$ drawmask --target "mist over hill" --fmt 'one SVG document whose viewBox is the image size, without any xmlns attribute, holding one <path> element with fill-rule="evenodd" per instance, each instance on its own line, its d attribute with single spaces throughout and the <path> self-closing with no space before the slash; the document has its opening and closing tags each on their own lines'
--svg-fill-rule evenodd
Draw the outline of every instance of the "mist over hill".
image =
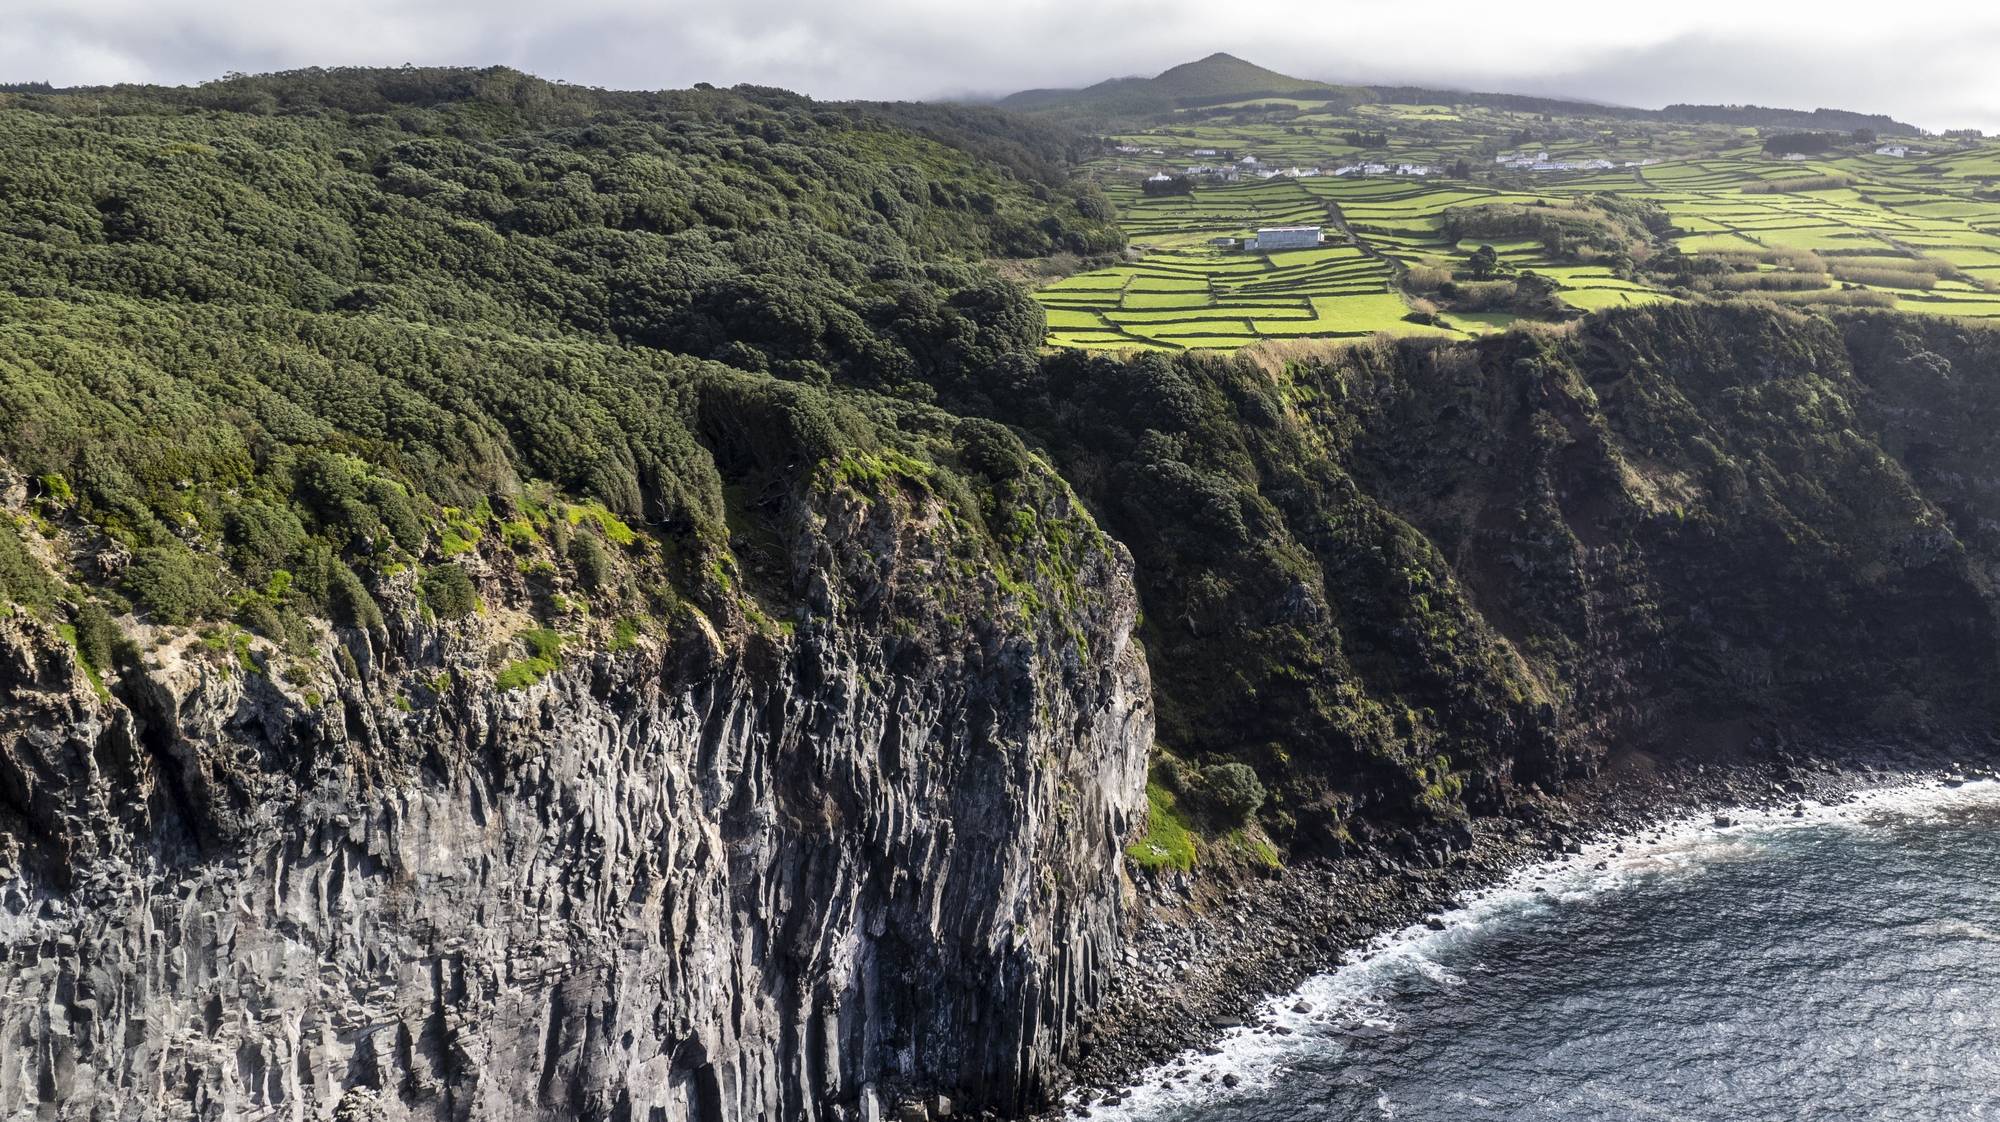
<svg viewBox="0 0 2000 1122">
<path fill-rule="evenodd" d="M 1176 109 L 1262 96 L 1309 97 L 1324 100 L 1352 100 L 1361 95 L 1361 90 L 1289 77 L 1221 52 L 1180 65 L 1151 78 L 1113 78 L 1079 90 L 1052 89 L 1023 91 L 998 99 L 997 105 L 1012 110 L 1063 114 L 1146 115 L 1165 113 Z"/>
<path fill-rule="evenodd" d="M 1865 128 L 1884 133 L 1919 134 L 1925 130 L 1885 115 L 1823 108 L 1809 111 L 1742 105 L 1676 104 L 1650 109 L 1555 97 L 1432 86 L 1340 84 L 1288 76 L 1219 51 L 1204 58 L 1175 66 L 1151 78 L 1112 78 L 1084 88 L 1026 90 L 993 99 L 1002 108 L 1076 119 L 1144 119 L 1187 109 L 1261 97 L 1307 98 L 1343 104 L 1377 101 L 1405 104 L 1465 104 L 1540 113 L 1578 113 L 1698 122 L 1850 131 Z"/>
</svg>

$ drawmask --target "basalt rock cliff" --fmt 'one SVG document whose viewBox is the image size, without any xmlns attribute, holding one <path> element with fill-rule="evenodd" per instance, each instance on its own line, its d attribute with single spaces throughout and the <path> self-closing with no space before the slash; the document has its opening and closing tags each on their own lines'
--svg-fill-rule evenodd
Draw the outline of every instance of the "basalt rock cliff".
<svg viewBox="0 0 2000 1122">
<path fill-rule="evenodd" d="M 867 502 L 843 490 L 812 512 L 793 555 L 807 616 L 792 635 L 730 643 L 700 625 L 667 641 L 571 658 L 532 687 L 494 691 L 477 625 L 441 629 L 393 606 L 382 630 L 328 635 L 323 698 L 211 658 L 187 635 L 165 642 L 101 694 L 67 643 L 26 617 L 0 629 L 0 1117 L 86 1119 L 830 1119 L 876 1117 L 911 1086 L 1012 1109 L 1039 1099 L 1080 1013 L 1093 1005 L 1121 942 L 1119 845 L 1137 822 L 1151 722 L 1144 662 L 1127 640 L 1136 606 L 1121 552 L 1098 538 L 1079 546 L 1078 600 L 1059 626 L 946 621 L 951 545 L 932 508 Z"/>
</svg>

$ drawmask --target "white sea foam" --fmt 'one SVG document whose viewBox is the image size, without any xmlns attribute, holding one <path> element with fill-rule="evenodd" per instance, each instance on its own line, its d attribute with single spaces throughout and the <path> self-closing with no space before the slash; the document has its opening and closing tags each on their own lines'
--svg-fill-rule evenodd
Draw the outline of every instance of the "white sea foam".
<svg viewBox="0 0 2000 1122">
<path fill-rule="evenodd" d="M 1942 920 L 1924 926 L 1924 931 L 1934 935 L 1947 938 L 1970 939 L 1986 942 L 2000 942 L 2000 931 L 1983 925 L 1959 920 Z"/>
<path fill-rule="evenodd" d="M 1251 1093 L 1272 1085 L 1293 1063 L 1341 1044 L 1341 1037 L 1398 1031 L 1388 998 L 1400 987 L 1426 984 L 1448 988 L 1464 981 L 1438 960 L 1488 927 L 1564 903 L 1575 903 L 1647 878 L 1696 875 L 1718 863 L 1755 858 L 1761 850 L 1760 833 L 1834 824 L 1867 828 L 1958 813 L 2000 809 L 2000 783 L 1981 781 L 1954 788 L 1922 782 L 1865 791 L 1837 804 L 1807 806 L 1802 818 L 1791 811 L 1744 808 L 1726 812 L 1735 825 L 1719 828 L 1712 813 L 1695 814 L 1589 844 L 1578 855 L 1525 867 L 1442 915 L 1442 931 L 1421 923 L 1377 938 L 1347 954 L 1348 964 L 1306 980 L 1293 992 L 1265 1000 L 1249 1023 L 1217 1039 L 1215 1055 L 1192 1050 L 1149 1070 L 1121 1093 L 1119 1105 L 1091 1107 L 1093 1120 L 1147 1119 L 1167 1108 Z M 2000 937 L 1983 929 L 1948 932 L 1959 937 Z M 1377 1104 L 1387 1118 L 1393 1112 L 1385 1096 Z M 1226 1088 L 1223 1076 L 1235 1075 L 1239 1085 Z"/>
</svg>

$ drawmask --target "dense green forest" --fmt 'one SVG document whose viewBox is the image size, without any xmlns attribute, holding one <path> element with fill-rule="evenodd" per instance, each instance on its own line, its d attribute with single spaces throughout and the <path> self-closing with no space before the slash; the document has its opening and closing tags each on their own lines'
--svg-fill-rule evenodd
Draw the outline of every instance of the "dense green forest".
<svg viewBox="0 0 2000 1122">
<path fill-rule="evenodd" d="M 729 534 L 719 459 L 816 461 L 874 440 L 856 386 L 918 403 L 945 392 L 976 399 L 991 368 L 1031 361 L 1044 332 L 1038 305 L 980 264 L 989 257 L 1108 252 L 1122 244 L 1103 198 L 1068 179 L 1069 137 L 986 110 L 823 104 L 763 88 L 624 95 L 552 84 L 504 70 L 315 71 L 221 81 L 195 88 L 0 93 L 0 453 L 29 483 L 35 514 L 101 534 L 74 568 L 99 582 L 113 612 L 132 605 L 165 624 L 231 617 L 270 633 L 322 612 L 345 624 L 376 619 L 370 587 L 419 561 L 442 562 L 509 524 L 540 539 L 549 526 L 590 569 L 607 533 L 661 562 L 642 586 L 656 600 L 715 574 Z M 0 538 L 14 598 L 49 608 L 64 595 L 28 563 L 19 533 Z M 88 632 L 102 633 L 105 606 L 72 589 L 90 607 Z"/>
</svg>

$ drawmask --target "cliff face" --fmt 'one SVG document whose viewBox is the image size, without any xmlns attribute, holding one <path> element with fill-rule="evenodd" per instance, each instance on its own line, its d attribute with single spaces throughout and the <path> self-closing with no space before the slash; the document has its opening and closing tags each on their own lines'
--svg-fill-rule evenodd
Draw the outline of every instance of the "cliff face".
<svg viewBox="0 0 2000 1122">
<path fill-rule="evenodd" d="M 979 604 L 978 583 L 935 501 L 871 499 L 837 488 L 822 492 L 794 524 L 791 579 L 806 603 L 794 633 L 721 638 L 704 624 L 632 650 L 574 658 L 529 688 L 498 692 L 482 670 L 477 627 L 438 629 L 393 606 L 381 632 L 344 632 L 325 656 L 325 702 L 273 678 L 217 665 L 189 636 L 166 641 L 102 695 L 54 634 L 23 616 L 0 629 L 0 1119 L 810 1119 L 867 1117 L 905 1086 L 948 1089 L 960 1102 L 1014 1107 L 1036 1099 L 1120 946 L 1119 844 L 1135 823 L 1152 726 L 1144 661 L 1128 639 L 1136 608 L 1122 551 L 1093 532 L 1075 544 L 1068 599 L 1039 617 Z M 952 566 L 975 591 L 945 592 Z"/>
<path fill-rule="evenodd" d="M 1133 930 L 1121 869 L 1178 869 L 1221 881 L 1251 865 L 1342 853 L 1445 866 L 1482 818 L 1648 754 L 1684 752 L 1744 764 L 1791 736 L 1834 745 L 1976 735 L 1990 725 L 1999 652 L 1992 334 L 1891 317 L 1822 319 L 1711 306 L 1595 315 L 1572 331 L 1454 345 L 1372 344 L 1268 366 L 1251 359 L 1054 357 L 1012 370 L 992 420 L 844 399 L 878 414 L 848 428 L 816 424 L 807 395 L 708 383 L 688 422 L 716 476 L 710 551 L 624 529 L 592 553 L 557 549 L 558 534 L 604 509 L 515 501 L 391 562 L 375 556 L 362 622 L 318 634 L 311 658 L 243 630 L 174 631 L 120 618 L 127 650 L 101 685 L 79 661 L 89 606 L 49 593 L 0 623 L 0 1119 L 840 1119 L 876 1117 L 919 1090 L 1010 1111 L 1039 1102 L 1077 1056 Z M 16 484 L 0 494 L 19 531 L 0 578 L 54 555 L 80 586 L 103 575 L 86 526 Z M 1142 601 L 1161 718 L 1134 633 Z M 535 660 L 509 662 L 508 636 L 534 635 Z M 1072 485 L 1139 558 L 1101 532 Z"/>
<path fill-rule="evenodd" d="M 1043 437 L 1057 463 L 1134 555 L 1157 686 L 1163 781 L 1212 856 L 1253 826 L 1293 856 L 1389 847 L 1434 864 L 1465 843 L 1467 817 L 1504 813 L 1531 784 L 1548 792 L 1660 752 L 1746 763 L 1789 739 L 1864 747 L 1984 734 L 2000 677 L 1992 423 L 2000 355 L 1993 331 L 1898 316 L 1815 319 L 1747 306 L 1701 305 L 1598 314 L 1559 334 L 1512 334 L 1471 344 L 1377 343 L 1277 358 L 1055 356 L 1009 401 L 1006 418 Z M 1263 788 L 1232 807 L 1228 766 L 1251 765 Z"/>
</svg>

